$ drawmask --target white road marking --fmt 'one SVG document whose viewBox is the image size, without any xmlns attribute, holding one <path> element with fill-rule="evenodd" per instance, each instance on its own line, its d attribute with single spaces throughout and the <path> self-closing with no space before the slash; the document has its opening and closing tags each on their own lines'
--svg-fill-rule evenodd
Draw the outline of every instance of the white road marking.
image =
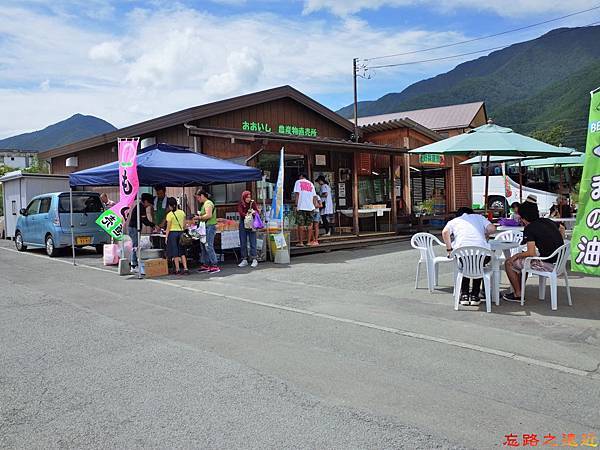
<svg viewBox="0 0 600 450">
<path fill-rule="evenodd" d="M 433 342 L 505 358 L 544 368 L 555 370 L 563 373 L 585 377 L 589 379 L 600 380 L 600 373 L 596 371 L 588 371 L 567 366 L 489 347 L 414 332 L 391 327 L 387 327 L 371 323 L 336 316 L 303 309 L 274 304 L 192 287 L 180 285 L 169 281 L 154 279 L 145 279 L 145 281 L 202 294 L 233 300 L 264 307 L 320 318 L 337 322 L 344 323 L 411 338 Z M 0 247 L 0 249 L 25 256 L 32 256 L 51 261 L 64 263 L 72 266 L 72 262 L 58 259 L 52 259 L 46 256 L 30 253 L 19 252 L 15 249 Z M 114 271 L 78 263 L 76 267 L 81 267 L 109 273 L 116 275 Z"/>
</svg>

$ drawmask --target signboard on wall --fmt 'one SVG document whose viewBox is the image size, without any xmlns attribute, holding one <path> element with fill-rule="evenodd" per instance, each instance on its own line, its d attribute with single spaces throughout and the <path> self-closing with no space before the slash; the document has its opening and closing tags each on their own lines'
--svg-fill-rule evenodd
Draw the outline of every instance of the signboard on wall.
<svg viewBox="0 0 600 450">
<path fill-rule="evenodd" d="M 316 128 L 301 126 L 297 124 L 280 124 L 273 126 L 266 122 L 258 122 L 243 120 L 241 126 L 242 131 L 271 133 L 272 132 L 289 135 L 311 137 L 318 137 L 318 131 Z"/>
<path fill-rule="evenodd" d="M 445 166 L 445 159 L 444 155 L 438 154 L 420 154 L 419 157 L 419 163 L 422 164 L 441 166 Z"/>
<path fill-rule="evenodd" d="M 325 166 L 327 165 L 326 160 L 326 155 L 322 154 L 316 154 L 315 157 L 315 165 L 320 166 Z"/>
</svg>

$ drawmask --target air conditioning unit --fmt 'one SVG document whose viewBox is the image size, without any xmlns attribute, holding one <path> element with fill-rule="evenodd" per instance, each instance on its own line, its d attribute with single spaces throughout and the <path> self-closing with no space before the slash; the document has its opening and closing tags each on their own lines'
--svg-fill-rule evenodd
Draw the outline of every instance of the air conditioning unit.
<svg viewBox="0 0 600 450">
<path fill-rule="evenodd" d="M 78 167 L 78 157 L 74 156 L 76 157 L 70 157 L 66 159 L 66 164 L 65 162 L 66 167 Z"/>
<path fill-rule="evenodd" d="M 156 144 L 156 138 L 154 137 L 148 137 L 150 138 L 145 138 L 141 140 L 140 145 L 140 149 L 151 146 Z"/>
</svg>

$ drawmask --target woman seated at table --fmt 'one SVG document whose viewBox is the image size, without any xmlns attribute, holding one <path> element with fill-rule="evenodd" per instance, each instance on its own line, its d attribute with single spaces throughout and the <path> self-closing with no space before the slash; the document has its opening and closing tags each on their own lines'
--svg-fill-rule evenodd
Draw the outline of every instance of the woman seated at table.
<svg viewBox="0 0 600 450">
<path fill-rule="evenodd" d="M 167 253 L 167 258 L 173 260 L 175 267 L 175 274 L 178 275 L 182 274 L 187 275 L 189 274 L 185 252 L 185 250 L 180 244 L 180 237 L 184 230 L 186 216 L 184 211 L 178 208 L 177 201 L 174 197 L 169 197 L 167 201 L 167 206 L 168 212 L 166 216 L 166 231 Z M 183 265 L 183 273 L 180 269 L 180 260 Z"/>
</svg>

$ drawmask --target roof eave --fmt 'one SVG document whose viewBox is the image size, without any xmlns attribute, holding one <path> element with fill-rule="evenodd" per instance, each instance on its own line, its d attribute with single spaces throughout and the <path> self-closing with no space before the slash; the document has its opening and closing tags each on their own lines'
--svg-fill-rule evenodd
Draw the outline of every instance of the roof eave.
<svg viewBox="0 0 600 450">
<path fill-rule="evenodd" d="M 289 97 L 327 118 L 350 132 L 354 131 L 354 125 L 348 120 L 297 90 L 288 85 L 278 87 L 193 107 L 106 133 L 97 136 L 39 153 L 40 158 L 47 159 L 78 152 L 86 149 L 113 142 L 120 137 L 132 137 L 149 133 L 157 130 L 224 113 L 234 110 L 283 98 Z"/>
</svg>

